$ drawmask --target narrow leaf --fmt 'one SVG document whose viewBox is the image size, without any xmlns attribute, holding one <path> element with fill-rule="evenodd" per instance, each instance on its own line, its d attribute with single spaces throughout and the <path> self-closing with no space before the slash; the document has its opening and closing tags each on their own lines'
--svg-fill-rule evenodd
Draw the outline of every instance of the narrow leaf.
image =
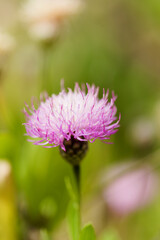
<svg viewBox="0 0 160 240">
<path fill-rule="evenodd" d="M 71 183 L 70 178 L 66 177 L 65 180 L 65 184 L 69 195 L 72 201 L 76 201 L 77 198 L 75 192 Z"/>
<path fill-rule="evenodd" d="M 77 202 L 75 201 L 71 201 L 68 208 L 68 215 L 69 229 L 72 240 L 77 240 L 79 239 L 80 229 L 80 219 L 79 206 Z"/>
<path fill-rule="evenodd" d="M 81 232 L 80 239 L 81 240 L 96 240 L 96 237 L 94 229 L 92 225 L 91 224 L 87 224 L 82 230 Z"/>
</svg>

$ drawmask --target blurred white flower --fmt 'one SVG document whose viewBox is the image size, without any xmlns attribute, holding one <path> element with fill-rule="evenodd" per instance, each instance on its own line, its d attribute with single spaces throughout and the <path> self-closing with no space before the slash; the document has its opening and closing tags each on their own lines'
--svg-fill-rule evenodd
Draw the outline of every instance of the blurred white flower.
<svg viewBox="0 0 160 240">
<path fill-rule="evenodd" d="M 10 175 L 11 173 L 11 165 L 9 164 L 10 163 L 4 160 L 0 160 L 0 186 L 4 184 Z"/>
<path fill-rule="evenodd" d="M 41 23 L 32 24 L 29 30 L 30 34 L 33 38 L 38 39 L 41 41 L 44 41 L 48 39 L 49 40 L 53 38 L 54 35 L 54 37 L 58 36 L 59 32 L 59 27 L 57 23 L 43 22 Z"/>
<path fill-rule="evenodd" d="M 26 4 L 23 9 L 24 17 L 28 22 L 33 22 L 50 21 L 52 22 L 64 20 L 66 18 L 78 12 L 81 7 L 81 2 L 78 0 L 29 0 Z"/>
<path fill-rule="evenodd" d="M 129 214 L 145 206 L 151 202 L 155 196 L 158 185 L 158 177 L 149 166 L 145 165 L 138 168 L 129 169 L 133 166 L 127 164 L 125 165 L 118 166 L 112 169 L 109 173 L 109 177 L 114 179 L 108 186 L 104 191 L 104 198 L 107 205 L 111 211 L 115 214 L 119 216 L 124 216 Z"/>
<path fill-rule="evenodd" d="M 4 56 L 10 53 L 13 49 L 15 45 L 15 42 L 13 38 L 9 35 L 5 33 L 1 33 L 0 31 L 0 56 Z"/>
<path fill-rule="evenodd" d="M 140 118 L 134 121 L 130 127 L 129 132 L 130 139 L 134 145 L 141 148 L 141 147 L 145 147 L 146 148 L 152 145 L 155 139 L 156 133 L 156 129 L 153 121 L 147 118 L 143 117 Z"/>
<path fill-rule="evenodd" d="M 82 7 L 82 3 L 78 0 L 28 0 L 25 4 L 22 9 L 21 15 L 23 20 L 30 25 L 30 32 L 36 37 L 42 39 L 46 39 L 57 36 L 61 23 L 63 22 L 70 16 L 77 13 L 81 8 Z"/>
</svg>

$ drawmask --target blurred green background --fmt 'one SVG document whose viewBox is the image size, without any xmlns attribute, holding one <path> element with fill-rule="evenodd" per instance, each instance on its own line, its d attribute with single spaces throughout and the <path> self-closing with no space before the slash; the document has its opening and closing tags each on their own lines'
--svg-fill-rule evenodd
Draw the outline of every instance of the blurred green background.
<svg viewBox="0 0 160 240">
<path fill-rule="evenodd" d="M 103 88 L 108 89 L 113 90 L 118 97 L 116 103 L 118 111 L 122 116 L 120 129 L 110 140 L 115 143 L 109 146 L 98 141 L 89 145 L 89 152 L 82 164 L 82 213 L 84 220 L 93 222 L 97 235 L 97 239 L 101 239 L 109 227 L 118 232 L 122 240 L 160 240 L 160 197 L 158 193 L 154 201 L 142 210 L 135 212 L 124 218 L 111 216 L 105 205 L 102 194 L 103 188 L 101 178 L 104 174 L 104 169 L 108 169 L 115 164 L 128 161 L 145 162 L 153 167 L 153 171 L 159 174 L 160 155 L 158 150 L 160 145 L 160 21 L 160 2 L 156 0 L 148 1 L 128 0 L 86 0 L 84 10 L 71 18 L 63 25 L 60 35 L 52 45 L 47 45 L 34 40 L 29 36 L 26 25 L 20 21 L 19 16 L 22 1 L 14 0 L 0 0 L 0 28 L 11 34 L 15 41 L 15 48 L 7 58 L 1 70 L 0 89 L 0 158 L 9 161 L 12 167 L 12 179 L 5 188 L 11 195 L 0 191 L 0 203 L 2 208 L 3 215 L 8 216 L 6 223 L 1 231 L 0 240 L 35 239 L 47 239 L 44 234 L 39 233 L 41 229 L 49 229 L 53 239 L 68 239 L 65 219 L 66 209 L 69 198 L 65 185 L 64 178 L 68 175 L 72 176 L 72 172 L 68 163 L 61 158 L 58 148 L 46 149 L 40 146 L 35 146 L 28 142 L 23 125 L 25 118 L 22 112 L 25 101 L 30 105 L 32 96 L 39 98 L 41 92 L 45 90 L 50 94 L 60 92 L 60 80 L 64 78 L 65 86 L 73 89 L 75 82 L 94 84 L 101 87 L 99 97 L 101 97 Z M 151 134 L 143 139 L 143 133 L 147 132 L 149 128 L 145 125 L 147 121 L 151 127 Z M 136 128 L 140 119 L 142 128 Z M 0 217 L 0 226 L 4 219 Z M 7 215 L 8 210 L 13 213 Z M 6 231 L 12 233 L 7 235 Z"/>
</svg>

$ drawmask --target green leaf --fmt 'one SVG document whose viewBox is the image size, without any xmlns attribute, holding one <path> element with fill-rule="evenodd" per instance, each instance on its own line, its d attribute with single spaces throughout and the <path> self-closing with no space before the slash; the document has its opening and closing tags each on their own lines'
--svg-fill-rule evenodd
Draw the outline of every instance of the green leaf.
<svg viewBox="0 0 160 240">
<path fill-rule="evenodd" d="M 117 231 L 111 228 L 107 230 L 103 235 L 101 239 L 102 240 L 121 240 L 119 236 L 118 235 Z"/>
<path fill-rule="evenodd" d="M 49 235 L 49 234 L 46 229 L 42 229 L 40 232 L 40 240 L 51 240 L 50 236 Z"/>
<path fill-rule="evenodd" d="M 65 181 L 67 190 L 68 190 L 69 195 L 71 199 L 70 203 L 69 203 L 67 215 L 68 216 L 69 228 L 70 235 L 72 239 L 73 240 L 77 240 L 79 239 L 80 231 L 80 213 L 78 197 L 76 194 L 76 192 L 73 187 L 69 178 L 66 178 Z"/>
<path fill-rule="evenodd" d="M 48 219 L 52 219 L 56 214 L 57 210 L 57 205 L 54 199 L 50 197 L 47 197 L 41 201 L 39 208 L 41 214 Z"/>
<path fill-rule="evenodd" d="M 69 195 L 72 201 L 76 201 L 77 199 L 77 197 L 74 190 L 69 177 L 66 177 L 65 180 L 65 184 Z"/>
<path fill-rule="evenodd" d="M 81 240 L 96 240 L 96 237 L 94 229 L 92 225 L 91 224 L 87 224 L 82 230 L 81 232 L 80 239 Z"/>
<path fill-rule="evenodd" d="M 71 201 L 68 208 L 68 216 L 69 228 L 70 234 L 72 238 L 72 240 L 77 240 L 79 239 L 80 229 L 80 215 L 79 206 L 78 202 L 74 201 Z"/>
</svg>

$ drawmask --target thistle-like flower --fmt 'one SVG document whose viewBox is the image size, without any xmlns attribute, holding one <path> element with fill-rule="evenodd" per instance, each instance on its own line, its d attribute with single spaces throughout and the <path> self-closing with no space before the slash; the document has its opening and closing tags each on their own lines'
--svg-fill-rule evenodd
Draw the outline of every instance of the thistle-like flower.
<svg viewBox="0 0 160 240">
<path fill-rule="evenodd" d="M 27 122 L 24 124 L 26 128 L 26 134 L 32 138 L 28 141 L 33 141 L 37 145 L 42 145 L 46 147 L 53 147 L 60 146 L 60 152 L 68 161 L 75 164 L 79 164 L 79 162 L 84 156 L 88 147 L 88 141 L 93 142 L 97 139 L 103 140 L 104 141 L 110 139 L 110 136 L 118 130 L 120 118 L 117 120 L 116 114 L 117 110 L 115 104 L 116 97 L 112 92 L 112 97 L 110 102 L 108 102 L 108 90 L 106 94 L 104 89 L 103 92 L 103 99 L 98 99 L 99 88 L 92 85 L 86 84 L 87 88 L 87 94 L 85 84 L 81 89 L 76 82 L 74 92 L 69 88 L 67 92 L 63 87 L 59 95 L 53 95 L 50 97 L 46 96 L 44 100 L 41 101 L 38 108 L 36 110 L 33 103 L 30 109 L 27 104 L 24 113 L 25 113 Z"/>
</svg>

